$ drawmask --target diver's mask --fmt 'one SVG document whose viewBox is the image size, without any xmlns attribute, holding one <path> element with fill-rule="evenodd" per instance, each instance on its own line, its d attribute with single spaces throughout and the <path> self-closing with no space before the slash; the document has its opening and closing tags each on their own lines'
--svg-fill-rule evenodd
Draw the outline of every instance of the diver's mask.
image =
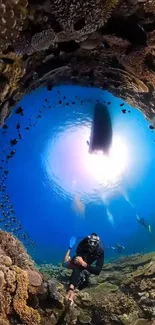
<svg viewBox="0 0 155 325">
<path fill-rule="evenodd" d="M 92 236 L 88 236 L 88 244 L 90 248 L 91 251 L 92 249 L 92 251 L 98 246 L 100 241 L 100 237 L 99 237 L 95 235 L 90 235 Z"/>
</svg>

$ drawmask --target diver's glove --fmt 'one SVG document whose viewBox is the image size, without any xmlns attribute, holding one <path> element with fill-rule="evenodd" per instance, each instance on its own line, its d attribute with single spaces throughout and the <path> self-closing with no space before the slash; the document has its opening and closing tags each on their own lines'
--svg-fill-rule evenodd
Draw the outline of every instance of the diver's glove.
<svg viewBox="0 0 155 325">
<path fill-rule="evenodd" d="M 69 249 L 72 249 L 73 247 L 76 243 L 76 237 L 72 236 L 70 239 Z"/>
</svg>

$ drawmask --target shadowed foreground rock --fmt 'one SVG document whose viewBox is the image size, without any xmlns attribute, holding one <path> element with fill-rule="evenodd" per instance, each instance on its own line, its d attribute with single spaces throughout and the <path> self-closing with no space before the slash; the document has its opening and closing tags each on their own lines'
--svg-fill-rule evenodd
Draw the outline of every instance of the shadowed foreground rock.
<svg viewBox="0 0 155 325">
<path fill-rule="evenodd" d="M 47 85 L 50 81 L 50 87 L 56 84 L 75 84 L 95 86 L 107 89 L 117 96 L 143 111 L 146 117 L 155 123 L 155 45 L 155 0 L 132 1 L 116 0 L 97 0 L 81 1 L 47 0 L 43 1 L 29 0 L 6 1 L 2 0 L 0 4 L 0 10 L 3 16 L 0 25 L 0 125 L 2 126 L 11 109 L 24 94 L 40 86 Z"/>
<path fill-rule="evenodd" d="M 69 278 L 70 272 L 61 266 L 43 265 L 37 269 L 21 243 L 12 235 L 4 231 L 0 231 L 0 324 L 6 325 L 17 324 L 33 325 L 46 324 L 56 325 L 62 316 L 64 316 L 63 324 L 73 325 L 72 324 L 116 325 L 154 325 L 155 313 L 155 253 L 130 256 L 115 262 L 105 265 L 99 276 L 91 276 L 89 286 L 85 290 L 76 292 L 75 302 L 72 308 L 65 314 L 65 307 L 64 303 L 65 289 Z"/>
</svg>

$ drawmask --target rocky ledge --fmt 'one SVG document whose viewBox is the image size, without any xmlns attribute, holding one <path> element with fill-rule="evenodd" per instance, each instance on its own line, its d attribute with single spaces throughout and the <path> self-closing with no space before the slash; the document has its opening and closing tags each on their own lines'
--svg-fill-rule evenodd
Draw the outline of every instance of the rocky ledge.
<svg viewBox="0 0 155 325">
<path fill-rule="evenodd" d="M 0 122 L 1 126 L 9 115 L 11 109 L 19 100 L 25 94 L 40 86 L 47 85 L 49 90 L 56 84 L 76 84 L 100 87 L 109 91 L 136 107 L 140 108 L 146 117 L 154 124 L 155 116 L 155 0 L 149 0 L 81 0 L 77 1 L 51 0 L 0 0 L 0 7 L 1 16 L 0 21 Z"/>
<path fill-rule="evenodd" d="M 29 256 L 23 246 L 12 234 L 0 230 L 0 325 L 20 324 L 33 325 L 56 325 L 60 324 L 77 325 L 85 324 L 100 325 L 155 325 L 155 253 L 143 255 L 133 255 L 105 265 L 100 275 L 96 277 L 91 275 L 88 288 L 81 291 L 77 290 L 75 302 L 72 308 L 68 310 L 65 308 L 64 301 L 66 287 L 70 273 L 60 266 L 43 265 L 38 268 Z"/>
</svg>

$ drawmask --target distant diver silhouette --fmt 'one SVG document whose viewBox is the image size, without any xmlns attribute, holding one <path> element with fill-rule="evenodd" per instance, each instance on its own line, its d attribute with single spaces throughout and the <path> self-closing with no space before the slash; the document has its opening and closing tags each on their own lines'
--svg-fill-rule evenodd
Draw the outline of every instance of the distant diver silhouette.
<svg viewBox="0 0 155 325">
<path fill-rule="evenodd" d="M 153 232 L 152 231 L 152 228 L 150 224 L 147 224 L 144 218 L 140 218 L 137 214 L 137 221 L 143 226 L 147 229 L 148 229 L 149 233 Z"/>
<path fill-rule="evenodd" d="M 101 104 L 102 103 L 97 103 L 94 108 L 94 116 L 91 131 L 90 141 L 86 141 L 89 146 L 89 154 L 94 153 L 98 151 L 102 151 L 104 154 L 108 154 L 112 143 L 112 124 L 110 115 L 108 110 L 105 105 Z"/>
</svg>

